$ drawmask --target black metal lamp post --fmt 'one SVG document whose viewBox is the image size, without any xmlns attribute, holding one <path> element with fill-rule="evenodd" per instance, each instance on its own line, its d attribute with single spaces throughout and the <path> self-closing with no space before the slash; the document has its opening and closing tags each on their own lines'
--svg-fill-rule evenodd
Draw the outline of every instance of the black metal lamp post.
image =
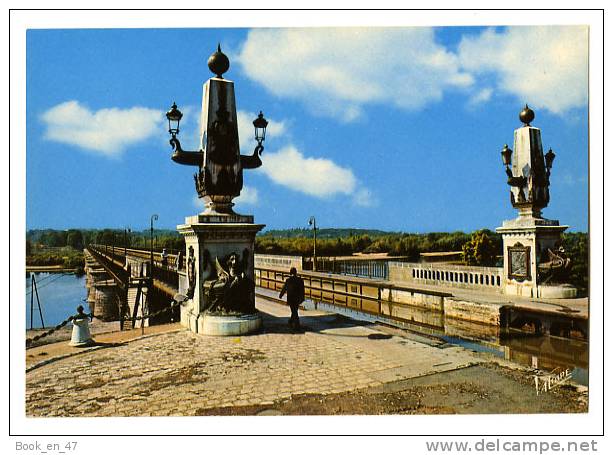
<svg viewBox="0 0 613 455">
<path fill-rule="evenodd" d="M 131 229 L 129 228 L 124 228 L 124 255 L 126 262 L 127 260 L 127 254 L 128 238 L 129 240 L 128 234 L 131 233 Z"/>
<path fill-rule="evenodd" d="M 151 217 L 150 222 L 150 272 L 149 274 L 152 279 L 153 276 L 153 222 L 158 220 L 158 215 L 154 213 Z"/>
<path fill-rule="evenodd" d="M 309 225 L 313 225 L 313 271 L 316 271 L 317 264 L 316 261 L 317 261 L 316 246 L 317 235 L 316 233 L 317 229 L 316 224 L 316 220 L 315 216 L 311 216 L 309 220 Z"/>
</svg>

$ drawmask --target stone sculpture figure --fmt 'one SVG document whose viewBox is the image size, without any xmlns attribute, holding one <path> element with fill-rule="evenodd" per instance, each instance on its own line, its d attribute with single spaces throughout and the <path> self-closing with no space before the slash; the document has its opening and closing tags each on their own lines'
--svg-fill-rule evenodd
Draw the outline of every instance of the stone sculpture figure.
<svg viewBox="0 0 613 455">
<path fill-rule="evenodd" d="M 206 299 L 205 312 L 212 314 L 252 314 L 256 312 L 255 308 L 254 299 L 255 284 L 252 279 L 245 274 L 249 254 L 249 250 L 246 249 L 241 260 L 239 253 L 232 253 L 225 258 L 220 263 L 219 258 L 215 258 L 216 276 L 213 280 L 206 280 L 203 285 Z"/>
<path fill-rule="evenodd" d="M 541 260 L 538 265 L 539 281 L 543 284 L 547 283 L 551 284 L 556 283 L 564 283 L 568 277 L 567 277 L 571 264 L 571 259 L 567 257 L 563 247 L 559 246 L 555 251 L 549 248 L 545 250 L 541 256 Z"/>
<path fill-rule="evenodd" d="M 188 286 L 187 297 L 191 299 L 194 295 L 194 293 L 196 282 L 196 260 L 194 254 L 194 250 L 192 246 L 189 247 L 187 262 L 187 268 Z"/>
</svg>

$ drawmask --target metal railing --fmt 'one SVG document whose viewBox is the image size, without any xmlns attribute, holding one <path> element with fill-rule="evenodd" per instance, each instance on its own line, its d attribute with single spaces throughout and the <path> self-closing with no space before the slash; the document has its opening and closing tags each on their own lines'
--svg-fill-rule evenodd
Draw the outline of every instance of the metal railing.
<svg viewBox="0 0 613 455">
<path fill-rule="evenodd" d="M 439 312 L 443 311 L 443 298 L 452 295 L 446 292 L 402 285 L 398 285 L 384 279 L 370 278 L 307 271 L 301 270 L 299 274 L 305 282 L 305 297 L 316 304 L 320 303 L 333 305 L 353 311 L 366 313 L 385 319 L 407 322 L 411 320 L 410 309 L 421 308 Z M 255 286 L 279 292 L 289 274 L 289 269 L 282 267 L 255 266 L 254 271 Z M 159 277 L 161 273 L 168 273 L 178 284 L 179 274 L 172 266 L 164 267 L 154 258 L 154 278 Z M 128 257 L 141 258 L 145 263 L 150 257 L 150 252 L 145 250 L 127 249 Z M 369 261 L 360 261 L 367 267 L 373 268 L 367 265 Z M 123 249 L 120 255 L 123 258 Z"/>
<path fill-rule="evenodd" d="M 153 252 L 153 267 L 150 274 L 148 270 L 151 257 L 150 251 L 137 249 L 111 248 L 107 245 L 99 245 L 95 244 L 88 247 L 122 267 L 126 267 L 126 260 L 129 264 L 131 259 L 135 259 L 140 264 L 146 264 L 143 271 L 146 276 L 151 276 L 156 280 L 166 283 L 172 287 L 178 288 L 178 284 L 177 263 L 178 255 L 174 254 L 168 254 L 165 262 L 160 252 Z M 137 271 L 132 266 L 132 276 L 136 276 L 140 275 L 140 266 Z M 185 261 L 183 259 L 180 270 L 183 270 Z"/>
<path fill-rule="evenodd" d="M 351 276 L 387 280 L 389 275 L 388 270 L 388 260 L 358 259 L 355 260 L 351 259 L 317 258 L 317 270 L 321 272 L 332 273 Z"/>
<path fill-rule="evenodd" d="M 306 271 L 302 271 L 298 275 L 303 279 L 305 286 L 305 298 L 312 301 L 316 305 L 320 303 L 328 304 L 349 310 L 365 313 L 389 320 L 403 322 L 410 322 L 410 318 L 403 316 L 416 307 L 426 308 L 424 305 L 413 305 L 409 302 L 413 299 L 418 301 L 430 298 L 428 309 L 435 311 L 443 311 L 443 299 L 452 295 L 448 293 L 409 287 L 398 286 L 386 281 L 362 278 L 357 278 Z M 276 269 L 255 268 L 255 286 L 279 292 L 289 275 L 287 271 Z"/>
</svg>

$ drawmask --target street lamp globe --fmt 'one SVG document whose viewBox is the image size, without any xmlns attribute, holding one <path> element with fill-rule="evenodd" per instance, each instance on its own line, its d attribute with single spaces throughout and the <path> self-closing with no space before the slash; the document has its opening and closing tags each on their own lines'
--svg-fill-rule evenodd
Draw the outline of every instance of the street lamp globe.
<svg viewBox="0 0 613 455">
<path fill-rule="evenodd" d="M 550 148 L 548 152 L 545 156 L 546 169 L 548 169 L 548 170 L 552 168 L 552 165 L 555 158 L 555 154 L 551 148 Z"/>
<path fill-rule="evenodd" d="M 176 103 L 173 102 L 173 104 L 170 109 L 166 114 L 166 118 L 168 119 L 169 127 L 169 132 L 173 137 L 177 135 L 179 131 L 179 124 L 181 119 L 183 115 L 177 107 Z"/>
<path fill-rule="evenodd" d="M 503 162 L 504 165 L 508 167 L 511 163 L 511 159 L 512 151 L 508 146 L 509 145 L 505 144 L 501 153 Z"/>
<path fill-rule="evenodd" d="M 265 135 L 268 122 L 264 117 L 261 110 L 258 116 L 253 122 L 255 130 L 255 137 L 256 141 L 260 144 L 265 140 Z"/>
</svg>

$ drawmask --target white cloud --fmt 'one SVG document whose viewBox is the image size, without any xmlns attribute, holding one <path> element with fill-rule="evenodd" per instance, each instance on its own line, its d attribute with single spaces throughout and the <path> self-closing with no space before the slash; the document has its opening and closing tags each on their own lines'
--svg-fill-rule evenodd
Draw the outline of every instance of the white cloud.
<svg viewBox="0 0 613 455">
<path fill-rule="evenodd" d="M 373 207 L 378 205 L 378 200 L 372 193 L 369 189 L 365 188 L 361 188 L 354 192 L 353 198 L 353 202 L 357 205 L 363 207 Z"/>
<path fill-rule="evenodd" d="M 425 27 L 405 28 L 371 28 L 274 29 L 255 29 L 250 31 L 239 55 L 239 61 L 248 77 L 262 84 L 273 94 L 300 99 L 316 113 L 338 117 L 343 121 L 351 121 L 362 116 L 362 105 L 369 103 L 388 103 L 401 108 L 415 110 L 442 98 L 444 90 L 451 88 L 466 88 L 473 84 L 473 77 L 460 69 L 457 56 L 436 42 L 433 29 Z"/>
<path fill-rule="evenodd" d="M 263 165 L 257 170 L 275 183 L 298 192 L 322 199 L 338 195 L 350 196 L 354 204 L 363 207 L 372 207 L 378 203 L 371 191 L 364 187 L 360 187 L 360 183 L 351 169 L 342 167 L 329 159 L 307 157 L 294 146 L 290 144 L 275 152 L 266 151 L 262 156 Z M 257 115 L 246 111 L 237 111 L 237 118 L 241 154 L 246 155 L 251 154 L 256 143 L 253 136 L 254 132 L 252 123 Z M 287 120 L 280 120 L 268 119 L 266 138 L 285 139 L 289 136 Z M 237 204 L 257 205 L 259 201 L 259 194 L 256 187 L 244 186 L 239 197 L 234 200 Z M 203 203 L 195 198 L 196 207 L 200 207 Z"/>
<path fill-rule="evenodd" d="M 501 33 L 489 28 L 479 35 L 463 37 L 456 53 L 437 42 L 433 28 L 428 27 L 396 28 L 365 28 L 257 29 L 250 30 L 237 58 L 247 76 L 258 82 L 275 95 L 300 100 L 315 114 L 337 118 L 340 122 L 350 122 L 363 117 L 366 104 L 387 104 L 409 110 L 417 110 L 441 100 L 446 90 L 459 90 L 467 94 L 469 106 L 489 101 L 495 89 L 517 96 L 519 103 L 527 102 L 536 108 L 544 108 L 559 115 L 573 108 L 584 106 L 587 101 L 588 67 L 588 28 L 584 26 L 526 26 L 505 28 Z"/>
<path fill-rule="evenodd" d="M 325 198 L 340 194 L 351 196 L 355 204 L 364 207 L 372 207 L 378 203 L 369 190 L 365 188 L 357 189 L 360 183 L 351 170 L 338 165 L 329 159 L 307 157 L 290 143 L 277 152 L 267 152 L 262 156 L 263 164 L 259 171 L 278 184 L 299 192 L 319 198 Z M 256 115 L 245 111 L 237 111 L 237 117 L 242 154 L 250 154 L 252 149 L 255 145 L 252 122 Z M 268 119 L 269 123 L 267 129 L 266 138 L 285 139 L 288 135 L 287 121 Z M 256 205 L 258 201 L 257 188 L 244 187 L 237 202 Z"/>
<path fill-rule="evenodd" d="M 560 114 L 570 109 L 583 106 L 587 103 L 588 88 L 588 28 L 584 26 L 544 26 L 540 27 L 510 27 L 499 33 L 490 28 L 476 37 L 464 37 L 459 46 L 459 57 L 462 68 L 476 75 L 494 74 L 499 89 L 517 96 L 520 103 L 527 102 L 531 107 L 544 108 L 553 113 Z"/>
<path fill-rule="evenodd" d="M 118 156 L 128 147 L 160 133 L 163 129 L 165 120 L 162 111 L 141 107 L 134 107 L 125 109 L 117 108 L 107 108 L 93 111 L 83 106 L 77 101 L 67 101 L 47 110 L 42 116 L 42 121 L 46 124 L 45 138 L 51 140 L 72 145 L 108 156 Z"/>
<path fill-rule="evenodd" d="M 243 186 L 240 195 L 236 198 L 234 200 L 235 203 L 243 205 L 257 205 L 259 200 L 259 196 L 257 188 L 249 186 Z"/>
<path fill-rule="evenodd" d="M 468 102 L 469 106 L 473 107 L 485 102 L 489 101 L 493 93 L 493 89 L 488 87 L 480 90 L 471 97 Z"/>
<path fill-rule="evenodd" d="M 351 170 L 340 166 L 328 159 L 306 157 L 293 146 L 288 146 L 277 152 L 267 154 L 265 164 L 259 169 L 274 182 L 302 193 L 320 198 L 324 198 L 339 194 L 351 195 L 357 187 L 357 180 Z"/>
</svg>

